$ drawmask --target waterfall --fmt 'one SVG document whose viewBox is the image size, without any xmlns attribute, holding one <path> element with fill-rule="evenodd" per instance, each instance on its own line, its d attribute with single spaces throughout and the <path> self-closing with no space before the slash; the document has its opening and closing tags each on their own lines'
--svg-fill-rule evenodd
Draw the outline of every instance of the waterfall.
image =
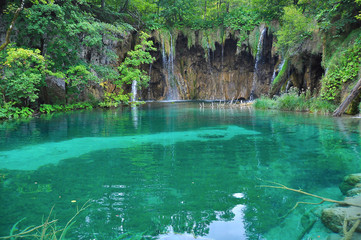
<svg viewBox="0 0 361 240">
<path fill-rule="evenodd" d="M 272 85 L 274 81 L 277 76 L 282 69 L 285 63 L 286 59 L 283 59 L 282 61 L 277 68 L 275 67 L 271 80 L 270 84 L 271 83 Z"/>
<path fill-rule="evenodd" d="M 148 76 L 149 76 L 148 91 L 147 95 L 148 93 L 148 100 L 150 100 L 151 96 L 151 91 L 150 84 L 152 69 L 152 63 L 150 63 L 149 71 Z"/>
<path fill-rule="evenodd" d="M 250 97 L 250 100 L 254 100 L 254 94 L 256 86 L 256 82 L 258 78 L 259 72 L 259 63 L 261 63 L 262 57 L 263 47 L 263 43 L 264 37 L 267 32 L 267 30 L 268 29 L 264 28 L 260 36 L 257 48 L 257 52 L 255 61 L 254 74 L 252 86 Z"/>
<path fill-rule="evenodd" d="M 179 99 L 179 97 L 177 85 L 177 81 L 176 77 L 174 73 L 174 54 L 173 39 L 171 33 L 170 36 L 170 50 L 168 58 L 165 51 L 164 40 L 162 42 L 162 54 L 163 68 L 165 72 L 167 87 L 166 99 L 169 100 L 175 100 Z"/>
<path fill-rule="evenodd" d="M 132 92 L 131 100 L 132 102 L 136 102 L 137 100 L 137 82 L 138 81 L 134 80 L 132 82 L 132 89 L 131 94 Z"/>
</svg>

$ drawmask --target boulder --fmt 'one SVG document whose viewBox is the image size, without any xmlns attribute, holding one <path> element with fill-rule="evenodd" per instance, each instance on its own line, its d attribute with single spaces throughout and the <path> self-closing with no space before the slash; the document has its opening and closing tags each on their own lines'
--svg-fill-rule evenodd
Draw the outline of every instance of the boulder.
<svg viewBox="0 0 361 240">
<path fill-rule="evenodd" d="M 356 173 L 358 174 L 352 174 L 348 175 L 344 178 L 342 183 L 341 183 L 339 187 L 341 191 L 344 195 L 346 195 L 348 191 L 358 186 L 355 185 L 357 185 L 361 187 L 361 173 Z"/>
<path fill-rule="evenodd" d="M 338 233 L 343 231 L 342 230 L 344 221 L 345 218 L 350 219 L 354 219 L 349 221 L 349 227 L 350 227 L 354 224 L 356 220 L 355 219 L 361 218 L 361 207 L 345 206 L 341 206 L 337 205 L 337 206 L 324 209 L 322 212 L 321 219 L 324 225 L 334 232 Z M 345 198 L 345 202 L 361 205 L 361 195 L 360 195 L 353 197 Z M 357 232 L 361 232 L 361 226 L 360 224 L 356 230 Z"/>
</svg>

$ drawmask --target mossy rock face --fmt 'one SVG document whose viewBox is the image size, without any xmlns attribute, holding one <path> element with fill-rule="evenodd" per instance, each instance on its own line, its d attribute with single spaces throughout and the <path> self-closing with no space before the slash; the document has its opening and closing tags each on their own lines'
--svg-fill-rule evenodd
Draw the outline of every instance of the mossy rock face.
<svg viewBox="0 0 361 240">
<path fill-rule="evenodd" d="M 345 177 L 342 183 L 341 183 L 339 187 L 341 191 L 344 195 L 346 195 L 348 191 L 356 187 L 357 184 L 361 184 L 361 173 L 356 173 L 358 174 L 351 174 Z M 361 188 L 361 185 L 360 186 Z"/>
</svg>

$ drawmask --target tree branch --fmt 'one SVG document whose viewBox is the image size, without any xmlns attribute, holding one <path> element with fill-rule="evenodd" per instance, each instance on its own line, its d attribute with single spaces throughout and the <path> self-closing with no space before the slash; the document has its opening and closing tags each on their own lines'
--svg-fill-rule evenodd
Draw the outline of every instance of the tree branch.
<svg viewBox="0 0 361 240">
<path fill-rule="evenodd" d="M 323 203 L 326 202 L 336 203 L 345 206 L 349 206 L 360 207 L 361 209 L 361 205 L 348 202 L 335 200 L 327 198 L 313 194 L 299 190 L 291 188 L 288 187 L 279 183 L 271 182 L 270 183 L 274 184 L 272 185 L 261 185 L 260 187 L 274 188 L 278 189 L 282 189 L 295 192 L 306 195 L 312 197 L 316 198 L 321 199 L 321 202 L 317 203 L 303 202 L 297 202 L 295 206 L 295 207 L 292 208 L 293 211 L 299 204 L 305 204 L 318 205 Z"/>
<path fill-rule="evenodd" d="M 11 33 L 14 27 L 16 21 L 20 13 L 23 9 L 24 8 L 25 0 L 22 0 L 20 7 L 17 9 L 15 13 L 12 21 L 6 33 L 5 41 L 0 47 L 0 51 L 1 51 L 6 48 L 6 46 L 10 43 L 10 39 Z"/>
</svg>

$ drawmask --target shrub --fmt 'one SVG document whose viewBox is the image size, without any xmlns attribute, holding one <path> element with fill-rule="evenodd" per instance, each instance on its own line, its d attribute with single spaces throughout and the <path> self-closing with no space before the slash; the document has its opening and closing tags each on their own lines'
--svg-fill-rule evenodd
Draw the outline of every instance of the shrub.
<svg viewBox="0 0 361 240">
<path fill-rule="evenodd" d="M 40 54 L 40 50 L 27 49 L 10 47 L 0 53 L 0 70 L 3 76 L 0 79 L 0 91 L 3 98 L 3 102 L 14 102 L 19 105 L 23 105 L 25 106 L 37 99 L 40 86 L 45 84 L 45 75 L 51 72 L 47 70 L 47 64 L 45 58 Z"/>
<path fill-rule="evenodd" d="M 254 107 L 258 109 L 273 109 L 293 111 L 307 111 L 317 113 L 327 114 L 332 112 L 336 109 L 336 105 L 319 97 L 312 97 L 309 91 L 299 94 L 297 88 L 291 88 L 289 92 L 285 93 L 280 96 L 273 99 L 270 99 L 266 97 L 262 97 L 256 100 Z"/>
<path fill-rule="evenodd" d="M 34 111 L 28 107 L 21 107 L 23 108 L 17 107 L 14 105 L 17 103 L 13 102 L 7 102 L 0 107 L 0 119 L 13 119 L 31 117 Z"/>
<path fill-rule="evenodd" d="M 260 109 L 275 109 L 276 107 L 275 103 L 277 102 L 273 99 L 268 98 L 268 97 L 263 96 L 261 97 L 255 101 L 254 106 L 255 108 Z"/>
</svg>

